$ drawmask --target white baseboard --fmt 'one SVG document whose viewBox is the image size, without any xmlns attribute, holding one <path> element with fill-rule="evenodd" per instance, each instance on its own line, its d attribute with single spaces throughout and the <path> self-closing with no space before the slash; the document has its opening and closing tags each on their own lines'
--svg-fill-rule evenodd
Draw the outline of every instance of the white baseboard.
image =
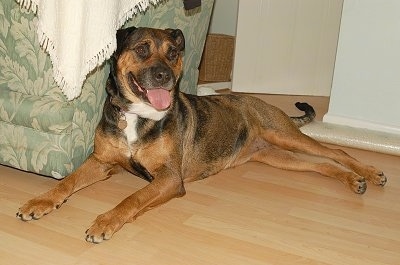
<svg viewBox="0 0 400 265">
<path fill-rule="evenodd" d="M 372 122 L 346 117 L 345 116 L 333 115 L 328 112 L 329 113 L 325 114 L 323 118 L 323 122 L 327 123 L 353 127 L 358 128 L 365 129 L 387 133 L 400 135 L 400 127 L 393 126 Z"/>
<path fill-rule="evenodd" d="M 319 141 L 327 143 L 345 146 L 383 153 L 400 156 L 400 134 L 394 134 L 381 131 L 377 131 L 340 125 L 315 121 L 301 128 L 301 131 L 307 135 Z"/>
</svg>

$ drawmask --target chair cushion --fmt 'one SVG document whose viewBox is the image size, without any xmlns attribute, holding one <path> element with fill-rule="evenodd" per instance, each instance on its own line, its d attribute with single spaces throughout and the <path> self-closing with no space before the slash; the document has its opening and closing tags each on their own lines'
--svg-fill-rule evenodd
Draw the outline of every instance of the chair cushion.
<svg viewBox="0 0 400 265">
<path fill-rule="evenodd" d="M 52 97 L 44 96 L 28 95 L 10 90 L 0 87 L 1 92 L 0 103 L 0 120 L 12 124 L 30 128 L 40 131 L 56 134 L 67 134 L 71 133 L 72 127 L 72 122 L 74 114 L 74 103 L 55 101 Z"/>
</svg>

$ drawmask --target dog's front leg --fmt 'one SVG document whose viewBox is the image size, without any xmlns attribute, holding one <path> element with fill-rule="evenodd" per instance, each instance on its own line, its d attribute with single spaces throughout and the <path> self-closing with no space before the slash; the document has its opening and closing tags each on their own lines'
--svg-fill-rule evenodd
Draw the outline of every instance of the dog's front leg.
<svg viewBox="0 0 400 265">
<path fill-rule="evenodd" d="M 111 238 L 113 234 L 119 230 L 125 223 L 134 221 L 137 216 L 148 210 L 168 201 L 173 198 L 182 196 L 186 193 L 181 179 L 176 177 L 164 177 L 162 178 L 155 178 L 155 180 L 146 186 L 125 199 L 114 208 L 106 213 L 99 215 L 86 232 L 86 240 L 89 242 L 98 243 Z"/>
<path fill-rule="evenodd" d="M 66 177 L 52 189 L 41 195 L 26 202 L 19 210 L 17 214 L 17 217 L 24 221 L 28 221 L 33 219 L 36 220 L 49 213 L 54 209 L 58 209 L 68 198 L 73 193 L 98 181 L 108 178 L 111 174 L 112 166 L 102 162 L 95 158 L 94 155 L 90 155 L 88 159 L 74 172 Z"/>
</svg>

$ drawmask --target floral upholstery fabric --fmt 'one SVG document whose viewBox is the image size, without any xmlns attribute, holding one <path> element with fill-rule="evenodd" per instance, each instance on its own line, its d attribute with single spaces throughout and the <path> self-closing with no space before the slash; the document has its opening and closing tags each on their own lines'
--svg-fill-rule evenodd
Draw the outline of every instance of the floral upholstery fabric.
<svg viewBox="0 0 400 265">
<path fill-rule="evenodd" d="M 0 2 L 0 163 L 24 170 L 50 176 L 61 177 L 70 173 L 78 167 L 93 150 L 93 144 L 94 132 L 102 113 L 102 108 L 106 95 L 104 87 L 110 67 L 105 63 L 90 74 L 84 84 L 81 96 L 72 101 L 68 101 L 54 82 L 52 73 L 51 62 L 48 55 L 40 48 L 37 37 L 36 30 L 37 17 L 30 12 L 20 9 L 19 5 L 13 0 L 5 0 Z M 125 26 L 141 26 L 163 28 L 179 28 L 183 31 L 186 41 L 186 46 L 184 58 L 184 73 L 180 84 L 181 90 L 190 93 L 196 93 L 198 70 L 213 4 L 213 0 L 202 1 L 201 8 L 188 11 L 184 11 L 182 0 L 170 0 L 151 7 L 144 13 L 140 13 L 132 18 Z"/>
</svg>

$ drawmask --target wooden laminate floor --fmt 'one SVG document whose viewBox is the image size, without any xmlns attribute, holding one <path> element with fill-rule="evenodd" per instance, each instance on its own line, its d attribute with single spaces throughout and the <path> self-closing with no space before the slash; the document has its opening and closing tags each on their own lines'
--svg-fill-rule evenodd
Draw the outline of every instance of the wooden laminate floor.
<svg viewBox="0 0 400 265">
<path fill-rule="evenodd" d="M 302 264 L 361 265 L 400 264 L 400 157 L 352 149 L 342 148 L 363 162 L 380 167 L 389 178 L 385 189 L 371 185 L 363 196 L 354 194 L 337 181 L 312 173 L 290 172 L 272 168 L 263 164 L 251 163 L 228 170 L 204 180 L 186 185 L 187 195 L 148 212 L 131 224 L 127 224 L 110 240 L 97 245 L 84 242 L 84 232 L 97 215 L 110 209 L 127 196 L 146 184 L 143 180 L 124 173 L 80 191 L 58 210 L 38 221 L 22 222 L 15 217 L 18 207 L 30 198 L 47 190 L 56 184 L 57 180 L 0 166 L 0 264 L 26 264 L 33 265 L 60 264 L 145 264 L 158 265 L 179 264 L 198 265 Z M 299 97 L 275 96 L 262 96 L 268 101 L 281 107 L 290 114 L 298 114 L 292 105 Z M 328 99 L 315 97 L 305 99 L 315 106 L 319 118 L 326 112 Z"/>
</svg>

